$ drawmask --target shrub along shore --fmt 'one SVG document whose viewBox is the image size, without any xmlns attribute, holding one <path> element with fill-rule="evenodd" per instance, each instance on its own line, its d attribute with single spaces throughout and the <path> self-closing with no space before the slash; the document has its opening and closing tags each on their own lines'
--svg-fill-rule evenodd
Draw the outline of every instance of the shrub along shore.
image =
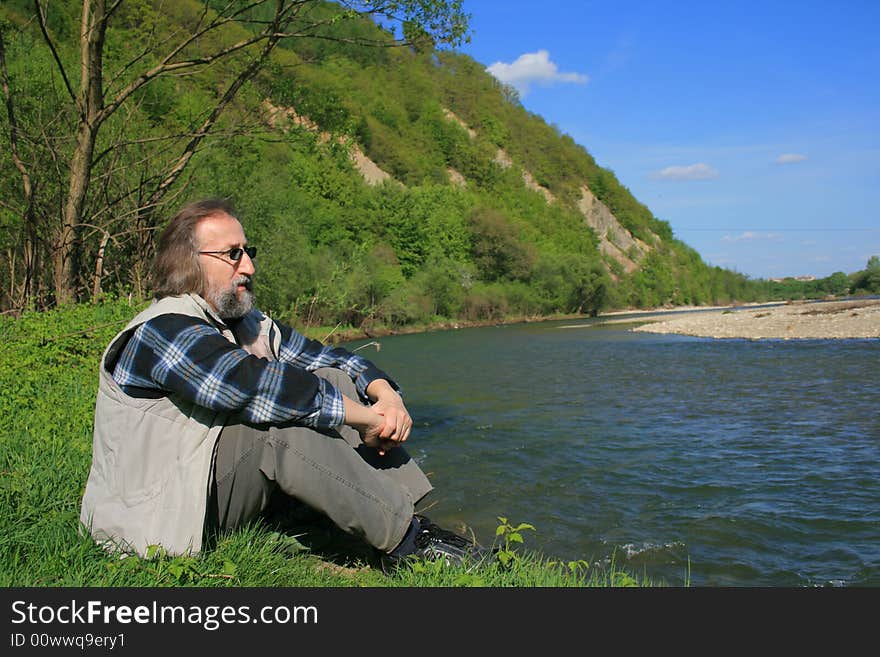
<svg viewBox="0 0 880 657">
<path fill-rule="evenodd" d="M 487 319 L 479 320 L 459 319 L 455 320 L 439 319 L 432 322 L 412 324 L 400 327 L 391 327 L 380 324 L 372 324 L 355 327 L 338 325 L 334 327 L 326 326 L 311 327 L 307 326 L 296 326 L 297 330 L 311 338 L 317 339 L 327 344 L 336 344 L 358 340 L 389 336 L 422 333 L 434 331 L 456 330 L 466 328 L 475 328 L 519 323 L 542 322 L 568 319 L 572 320 L 585 318 L 583 314 L 555 314 L 546 316 L 526 315 L 514 315 L 506 316 L 502 319 Z"/>
<path fill-rule="evenodd" d="M 632 329 L 636 331 L 718 338 L 765 339 L 852 339 L 880 337 L 880 298 L 854 298 L 837 300 L 804 300 L 781 302 L 777 305 L 753 304 L 618 310 L 599 314 L 599 324 L 640 324 Z M 359 327 L 298 327 L 304 334 L 327 343 L 338 343 L 394 335 L 518 323 L 585 319 L 583 314 L 557 314 L 545 316 L 509 316 L 501 320 L 444 320 L 395 328 L 378 325 L 366 325 Z M 658 313 L 651 318 L 643 315 Z"/>
</svg>

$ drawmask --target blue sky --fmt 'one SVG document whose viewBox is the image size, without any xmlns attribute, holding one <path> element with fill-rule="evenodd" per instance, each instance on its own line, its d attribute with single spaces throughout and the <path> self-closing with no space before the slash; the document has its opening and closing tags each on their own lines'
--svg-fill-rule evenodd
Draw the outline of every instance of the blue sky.
<svg viewBox="0 0 880 657">
<path fill-rule="evenodd" d="M 669 222 L 677 238 L 696 249 L 706 262 L 757 278 L 805 275 L 824 277 L 836 271 L 851 272 L 863 269 L 869 257 L 880 252 L 880 2 L 751 2 L 635 2 L 559 0 L 464 0 L 465 11 L 471 14 L 471 42 L 459 48 L 521 91 L 522 104 L 583 146 L 659 218 Z"/>
</svg>

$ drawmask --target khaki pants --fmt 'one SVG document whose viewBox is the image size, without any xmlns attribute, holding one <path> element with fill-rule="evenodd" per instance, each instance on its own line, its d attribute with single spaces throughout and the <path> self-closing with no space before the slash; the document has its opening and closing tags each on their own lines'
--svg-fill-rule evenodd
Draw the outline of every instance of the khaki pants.
<svg viewBox="0 0 880 657">
<path fill-rule="evenodd" d="M 260 426 L 232 424 L 223 428 L 219 440 L 214 471 L 218 518 L 214 519 L 222 530 L 232 529 L 256 519 L 268 503 L 271 494 L 277 487 L 286 494 L 325 514 L 344 531 L 361 537 L 368 543 L 385 553 L 398 546 L 410 524 L 416 503 L 432 489 L 424 473 L 401 446 L 383 455 L 363 444 L 357 431 L 344 425 L 337 430 L 318 430 L 294 425 Z M 357 400 L 355 385 L 345 373 L 336 369 L 324 368 L 314 372 L 329 381 L 346 396 Z"/>
</svg>

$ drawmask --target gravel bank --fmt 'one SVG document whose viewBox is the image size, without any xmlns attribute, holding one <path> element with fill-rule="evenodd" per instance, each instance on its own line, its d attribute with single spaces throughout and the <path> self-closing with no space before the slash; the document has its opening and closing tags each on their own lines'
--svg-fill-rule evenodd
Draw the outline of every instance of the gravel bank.
<svg viewBox="0 0 880 657">
<path fill-rule="evenodd" d="M 823 339 L 880 338 L 880 299 L 815 302 L 798 302 L 767 308 L 745 308 L 707 311 L 696 313 L 685 313 L 670 319 L 663 317 L 648 320 L 645 324 L 635 327 L 634 331 L 658 333 L 671 333 L 701 337 L 753 339 Z"/>
</svg>

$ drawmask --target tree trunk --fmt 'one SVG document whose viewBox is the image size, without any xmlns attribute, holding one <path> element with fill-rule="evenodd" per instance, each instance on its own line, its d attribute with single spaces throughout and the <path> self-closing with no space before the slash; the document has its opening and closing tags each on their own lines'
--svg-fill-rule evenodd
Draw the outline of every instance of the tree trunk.
<svg viewBox="0 0 880 657">
<path fill-rule="evenodd" d="M 101 293 L 101 281 L 103 274 L 103 264 L 106 247 L 110 239 L 110 235 L 108 232 L 104 232 L 101 240 L 96 258 L 92 295 L 92 302 L 96 304 Z"/>
<path fill-rule="evenodd" d="M 81 79 L 79 96 L 77 100 L 80 116 L 78 124 L 75 148 L 71 162 L 68 192 L 63 210 L 61 228 L 57 237 L 53 256 L 56 303 L 61 304 L 74 301 L 79 270 L 78 234 L 92 171 L 96 137 L 102 120 L 103 100 L 103 46 L 107 22 L 105 0 L 83 0 L 80 43 L 81 49 Z"/>
<path fill-rule="evenodd" d="M 87 123 L 81 123 L 78 133 L 76 146 L 70 168 L 70 182 L 67 197 L 63 211 L 61 228 L 56 241 L 54 255 L 55 291 L 57 304 L 62 304 L 74 301 L 76 296 L 76 282 L 79 271 L 78 235 L 80 222 L 90 179 L 95 138 L 94 132 Z"/>
<path fill-rule="evenodd" d="M 0 30 L 0 84 L 6 103 L 11 155 L 13 162 L 21 177 L 25 208 L 23 215 L 24 249 L 23 278 L 19 294 L 15 294 L 15 273 L 14 260 L 11 269 L 10 302 L 18 307 L 24 307 L 35 295 L 38 288 L 37 281 L 37 233 L 33 186 L 28 168 L 20 156 L 18 147 L 19 129 L 7 72 L 4 40 L 2 30 Z"/>
<path fill-rule="evenodd" d="M 10 275 L 10 284 L 8 294 L 10 305 L 15 306 L 16 304 L 16 298 L 15 281 L 16 277 L 15 256 L 15 251 L 10 248 L 7 252 L 7 261 L 9 265 Z"/>
</svg>

